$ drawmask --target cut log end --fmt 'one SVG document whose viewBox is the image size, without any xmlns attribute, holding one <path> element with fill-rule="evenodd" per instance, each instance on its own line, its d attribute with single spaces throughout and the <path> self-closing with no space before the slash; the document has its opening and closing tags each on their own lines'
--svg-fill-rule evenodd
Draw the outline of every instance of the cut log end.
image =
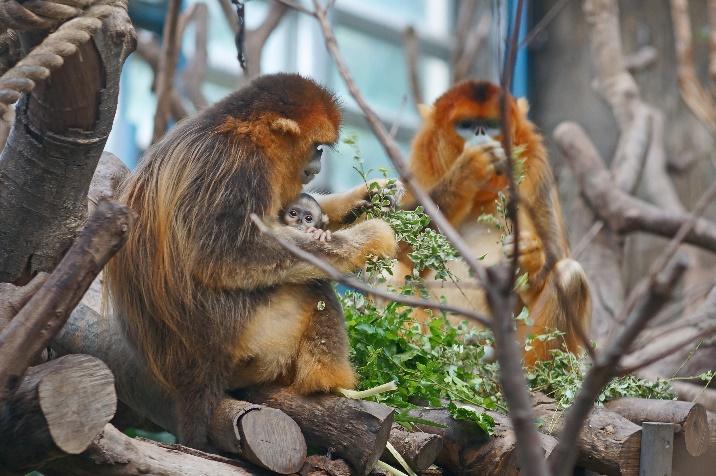
<svg viewBox="0 0 716 476">
<path fill-rule="evenodd" d="M 238 400 L 228 398 L 221 401 L 212 416 L 210 427 L 210 437 L 214 446 L 223 451 L 236 454 L 261 467 L 280 474 L 290 474 L 299 471 L 303 465 L 307 451 L 306 442 L 297 423 L 282 411 Z"/>
<path fill-rule="evenodd" d="M 670 423 L 680 426 L 680 431 L 676 438 L 683 438 L 688 453 L 693 456 L 701 456 L 708 450 L 709 440 L 709 429 L 707 419 L 707 413 L 704 407 L 697 403 L 666 400 L 656 400 L 637 398 L 622 398 L 607 403 L 607 408 L 623 416 L 634 423 L 641 425 L 644 421 Z"/>
<path fill-rule="evenodd" d="M 47 425 L 53 440 L 59 449 L 69 454 L 79 454 L 87 448 L 95 437 L 114 416 L 117 404 L 113 374 L 101 360 L 85 355 L 71 355 L 57 359 L 54 364 L 52 372 L 43 376 L 37 387 L 39 404 L 47 421 Z M 69 393 L 74 393 L 76 398 L 68 398 Z"/>
<path fill-rule="evenodd" d="M 306 457 L 307 449 L 305 440 L 297 423 L 280 410 L 263 407 L 263 408 L 251 411 L 241 418 L 238 425 L 242 438 L 242 445 L 246 459 L 274 472 L 282 474 L 291 474 L 300 470 Z"/>
</svg>

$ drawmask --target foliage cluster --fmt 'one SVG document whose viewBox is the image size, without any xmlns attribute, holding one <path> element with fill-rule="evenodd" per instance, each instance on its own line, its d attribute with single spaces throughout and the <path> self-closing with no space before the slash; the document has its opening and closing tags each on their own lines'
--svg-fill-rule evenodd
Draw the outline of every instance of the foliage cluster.
<svg viewBox="0 0 716 476">
<path fill-rule="evenodd" d="M 394 380 L 398 387 L 397 391 L 377 395 L 370 398 L 399 408 L 397 421 L 409 426 L 413 421 L 407 411 L 418 404 L 447 407 L 455 418 L 472 421 L 489 434 L 494 422 L 490 416 L 459 406 L 459 401 L 487 409 L 506 412 L 506 406 L 498 384 L 498 365 L 490 359 L 494 342 L 490 331 L 465 324 L 453 326 L 444 314 L 437 314 L 422 325 L 412 320 L 411 308 L 395 303 L 381 304 L 360 293 L 349 291 L 341 296 L 352 349 L 352 360 L 360 376 L 360 388 L 366 389 Z M 396 188 L 391 181 L 371 185 L 369 178 L 371 171 L 365 171 L 357 158 L 355 170 L 374 192 L 369 215 L 383 218 L 393 227 L 399 240 L 408 242 L 415 269 L 396 293 L 426 295 L 418 276 L 422 269 L 432 269 L 439 280 L 455 280 L 446 263 L 459 257 L 443 236 L 428 226 L 431 221 L 420 208 L 412 211 L 395 209 L 392 194 Z M 580 387 L 589 364 L 586 359 L 560 350 L 553 350 L 553 360 L 538 363 L 535 367 L 525 370 L 530 390 L 543 392 L 553 398 L 562 409 L 570 405 Z M 674 398 L 668 380 L 648 381 L 631 376 L 614 378 L 599 395 L 597 404 L 624 396 L 669 399 Z M 370 282 L 385 282 L 392 269 L 391 260 L 373 260 L 360 276 Z M 496 216 L 481 216 L 480 221 L 487 224 L 498 224 L 502 233 L 510 233 L 504 212 L 506 200 L 503 195 L 498 200 Z M 557 331 L 549 334 L 529 336 L 525 344 L 528 348 L 534 340 L 562 339 Z M 515 319 L 530 320 L 526 307 Z M 384 179 L 387 171 L 381 170 Z"/>
</svg>

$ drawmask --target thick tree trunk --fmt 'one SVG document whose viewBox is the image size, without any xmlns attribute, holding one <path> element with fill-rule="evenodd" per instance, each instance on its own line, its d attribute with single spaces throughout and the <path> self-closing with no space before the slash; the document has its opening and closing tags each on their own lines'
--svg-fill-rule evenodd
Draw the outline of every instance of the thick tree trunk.
<svg viewBox="0 0 716 476">
<path fill-rule="evenodd" d="M 36 272 L 52 270 L 69 246 L 87 216 L 86 198 L 90 182 L 112 126 L 116 108 L 120 73 L 124 59 L 134 49 L 135 33 L 125 9 L 116 8 L 114 13 L 104 20 L 103 28 L 92 41 L 85 43 L 42 83 L 17 103 L 16 120 L 0 159 L 0 282 L 26 283 Z M 26 44 L 35 43 L 29 38 L 23 38 Z"/>
<path fill-rule="evenodd" d="M 7 403 L 0 417 L 0 467 L 5 470 L 20 471 L 29 471 L 52 459 L 85 451 L 114 415 L 117 401 L 112 373 L 99 359 L 85 355 L 69 355 L 31 368 L 18 389 Z"/>
</svg>

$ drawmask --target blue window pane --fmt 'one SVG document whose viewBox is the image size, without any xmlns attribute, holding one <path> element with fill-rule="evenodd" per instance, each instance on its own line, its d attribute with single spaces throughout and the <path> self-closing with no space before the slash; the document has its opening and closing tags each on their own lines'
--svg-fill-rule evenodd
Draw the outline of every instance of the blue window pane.
<svg viewBox="0 0 716 476">
<path fill-rule="evenodd" d="M 382 111 L 397 111 L 400 107 L 403 96 L 409 94 L 409 83 L 407 77 L 405 57 L 401 47 L 372 38 L 368 35 L 344 26 L 338 26 L 335 31 L 337 40 L 352 76 L 370 104 Z M 347 96 L 348 92 L 342 79 L 336 69 L 332 65 L 332 85 L 340 94 Z"/>
</svg>

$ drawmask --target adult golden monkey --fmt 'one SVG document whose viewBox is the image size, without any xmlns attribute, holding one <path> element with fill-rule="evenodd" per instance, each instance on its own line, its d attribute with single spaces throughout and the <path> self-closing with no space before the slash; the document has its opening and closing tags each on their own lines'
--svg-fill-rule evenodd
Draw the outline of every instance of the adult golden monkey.
<svg viewBox="0 0 716 476">
<path fill-rule="evenodd" d="M 484 264 L 492 264 L 512 252 L 511 238 L 502 241 L 499 231 L 493 226 L 477 222 L 481 214 L 496 214 L 496 200 L 500 192 L 507 193 L 508 183 L 504 168 L 505 156 L 499 142 L 501 88 L 488 82 L 470 80 L 456 85 L 436 100 L 433 106 L 420 109 L 424 122 L 412 144 L 410 162 L 411 171 L 422 186 L 426 188 L 453 226 L 457 228 L 472 247 L 476 256 L 486 255 Z M 529 273 L 527 286 L 519 291 L 521 302 L 529 309 L 532 327 L 520 323 L 518 330 L 522 338 L 527 334 L 541 334 L 555 329 L 564 333 L 562 344 L 570 351 L 576 352 L 580 345 L 578 330 L 587 328 L 591 312 L 589 288 L 584 271 L 578 263 L 569 257 L 569 249 L 553 176 L 542 138 L 528 119 L 526 102 L 516 101 L 510 96 L 508 103 L 513 148 L 520 148 L 523 174 L 518 190 L 520 198 L 519 211 L 520 230 L 518 263 L 521 271 Z M 447 296 L 449 302 L 488 310 L 482 291 L 471 289 L 456 289 L 448 284 L 443 288 L 433 289 L 434 294 Z M 558 340 L 543 341 L 535 340 L 525 355 L 525 363 L 530 366 L 537 360 L 550 358 L 549 350 L 561 346 Z M 463 281 L 469 278 L 464 264 L 456 262 L 451 270 Z M 400 255 L 401 266 L 398 275 L 404 276 L 411 265 L 405 252 Z M 478 131 L 494 138 L 475 145 L 473 139 Z M 412 208 L 415 204 L 410 196 L 405 196 L 403 207 Z"/>
<path fill-rule="evenodd" d="M 108 265 L 105 276 L 113 308 L 125 324 L 127 336 L 157 378 L 176 397 L 179 441 L 200 448 L 208 446 L 207 425 L 214 405 L 227 389 L 267 383 L 285 384 L 299 394 L 353 387 L 356 379 L 348 359 L 348 343 L 342 311 L 326 274 L 290 254 L 271 238 L 262 235 L 250 218 L 254 213 L 283 238 L 324 259 L 346 274 L 363 266 L 370 255 L 393 257 L 397 245 L 391 228 L 382 220 L 369 220 L 334 233 L 328 242 L 281 222 L 281 212 L 300 194 L 302 186 L 320 171 L 322 147 L 337 141 L 341 115 L 334 95 L 314 82 L 294 74 L 265 75 L 195 116 L 179 123 L 147 152 L 143 160 L 120 187 L 120 200 L 138 213 L 138 220 L 124 247 Z M 367 192 L 364 186 L 345 194 L 321 197 L 321 206 L 332 224 L 342 224 L 351 211 L 364 205 Z"/>
</svg>

